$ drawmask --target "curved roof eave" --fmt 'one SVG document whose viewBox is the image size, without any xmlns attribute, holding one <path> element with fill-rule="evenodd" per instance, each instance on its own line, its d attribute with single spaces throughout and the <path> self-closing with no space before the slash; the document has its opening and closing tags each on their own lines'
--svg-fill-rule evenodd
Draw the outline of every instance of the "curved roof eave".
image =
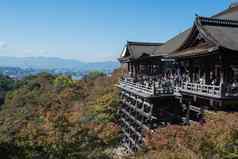
<svg viewBox="0 0 238 159">
<path fill-rule="evenodd" d="M 203 38 L 212 43 L 216 46 L 218 47 L 221 46 L 221 43 L 218 41 L 205 29 L 204 28 L 202 24 L 200 18 L 202 17 L 197 16 L 195 21 L 195 25 L 197 28 L 199 32 L 203 37 Z"/>
<path fill-rule="evenodd" d="M 180 49 L 181 47 L 192 33 L 192 32 L 193 27 L 189 28 L 183 32 L 170 39 L 154 53 L 158 55 L 162 53 L 172 54 L 176 52 L 176 50 Z M 215 15 L 211 16 L 212 18 L 227 19 L 238 20 L 238 6 L 237 6 L 230 8 L 230 7 L 223 11 Z M 212 41 L 216 40 L 213 38 L 214 39 L 209 39 Z M 209 35 L 209 33 L 205 33 L 208 35 Z M 218 44 L 218 42 L 214 42 L 217 44 Z M 203 30 L 205 29 L 201 29 L 201 31 Z M 201 28 L 200 26 L 199 28 Z"/>
</svg>

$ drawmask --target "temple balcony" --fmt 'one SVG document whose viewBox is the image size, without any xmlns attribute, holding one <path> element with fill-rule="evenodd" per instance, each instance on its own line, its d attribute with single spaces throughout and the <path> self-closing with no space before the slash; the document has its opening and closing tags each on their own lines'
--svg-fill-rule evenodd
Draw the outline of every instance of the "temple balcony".
<svg viewBox="0 0 238 159">
<path fill-rule="evenodd" d="M 137 81 L 133 78 L 124 78 L 120 80 L 119 79 L 119 84 L 117 86 L 122 89 L 137 95 L 140 96 L 147 98 L 165 96 L 181 96 L 182 93 L 184 93 L 192 95 L 198 95 L 210 98 L 225 99 L 234 99 L 238 98 L 238 82 L 237 84 L 231 83 L 216 85 L 203 84 L 190 82 L 183 82 L 179 85 L 174 86 L 173 82 L 170 84 L 163 85 L 158 83 L 157 81 L 149 80 L 144 80 L 143 82 L 139 82 Z"/>
<path fill-rule="evenodd" d="M 143 82 L 135 82 L 135 80 L 131 78 L 122 78 L 124 79 L 120 79 L 119 82 L 118 87 L 120 88 L 131 92 L 142 96 L 144 97 L 148 97 L 165 96 L 170 96 L 174 94 L 174 89 L 172 86 L 172 84 L 168 86 L 162 86 L 155 81 L 148 81 L 144 80 Z"/>
<path fill-rule="evenodd" d="M 217 98 L 221 98 L 222 96 L 222 88 L 221 86 L 211 85 L 201 84 L 197 83 L 183 82 L 181 86 L 180 87 L 180 91 L 182 92 L 194 94 L 199 95 L 210 97 Z"/>
<path fill-rule="evenodd" d="M 198 95 L 215 98 L 238 98 L 238 87 L 231 84 L 216 86 L 218 85 L 213 85 L 201 84 L 197 83 L 183 82 L 181 86 L 179 87 L 175 87 L 177 88 L 175 92 L 181 91 L 179 92 L 184 93 L 188 93 Z"/>
</svg>

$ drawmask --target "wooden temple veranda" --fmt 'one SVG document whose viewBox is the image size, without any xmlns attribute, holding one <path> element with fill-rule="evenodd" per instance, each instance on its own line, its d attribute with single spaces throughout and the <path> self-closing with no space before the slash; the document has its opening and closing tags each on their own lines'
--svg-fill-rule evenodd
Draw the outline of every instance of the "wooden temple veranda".
<svg viewBox="0 0 238 159">
<path fill-rule="evenodd" d="M 169 123 L 179 123 L 188 124 L 192 121 L 203 122 L 203 112 L 209 110 L 224 110 L 238 106 L 238 5 L 231 5 L 229 8 L 211 17 L 204 17 L 196 15 L 193 26 L 164 43 L 156 43 L 128 42 L 124 48 L 119 59 L 120 62 L 127 67 L 127 74 L 119 80 L 118 86 L 121 90 L 120 97 L 121 99 L 119 112 L 121 127 L 124 134 L 123 143 L 132 152 L 140 149 L 144 141 L 144 131 L 165 126 Z"/>
</svg>

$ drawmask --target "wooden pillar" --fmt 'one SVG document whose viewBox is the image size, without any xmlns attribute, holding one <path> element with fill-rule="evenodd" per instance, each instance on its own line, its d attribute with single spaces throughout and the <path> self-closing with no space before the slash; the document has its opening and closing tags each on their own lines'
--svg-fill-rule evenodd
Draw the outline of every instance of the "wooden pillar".
<svg viewBox="0 0 238 159">
<path fill-rule="evenodd" d="M 149 72 L 150 68 L 149 70 L 149 65 L 147 63 L 146 67 L 147 69 L 146 70 L 146 74 L 149 75 L 150 73 Z"/>
<path fill-rule="evenodd" d="M 130 68 L 130 75 L 132 78 L 133 74 L 133 64 L 131 62 L 129 66 Z"/>
<path fill-rule="evenodd" d="M 186 124 L 190 124 L 190 109 L 191 101 L 190 101 L 186 103 L 186 109 L 187 107 L 186 114 Z"/>
<path fill-rule="evenodd" d="M 130 72 L 130 63 L 128 61 L 127 65 L 128 69 L 128 72 Z"/>
<path fill-rule="evenodd" d="M 137 72 L 136 70 L 137 73 L 137 77 L 140 73 L 139 68 L 139 64 L 137 64 L 136 66 Z"/>
<path fill-rule="evenodd" d="M 148 70 L 148 65 L 144 64 L 143 66 L 144 70 L 143 68 L 144 71 L 143 74 L 146 75 Z"/>
<path fill-rule="evenodd" d="M 134 78 L 134 65 L 135 64 L 131 63 L 131 73 Z"/>
<path fill-rule="evenodd" d="M 205 83 L 207 84 L 210 78 L 210 66 L 208 65 L 206 70 L 205 71 Z"/>
<path fill-rule="evenodd" d="M 150 70 L 151 72 L 150 64 L 146 66 L 148 67 L 148 72 L 147 72 L 149 76 L 151 74 Z"/>
<path fill-rule="evenodd" d="M 228 80 L 228 71 L 229 71 L 227 63 L 228 63 L 225 58 L 224 56 L 219 57 L 221 58 L 221 65 L 222 63 L 221 68 L 221 78 L 220 82 L 221 90 L 221 95 L 224 96 L 225 96 L 227 90 L 226 89 L 229 81 Z"/>
<path fill-rule="evenodd" d="M 138 64 L 135 64 L 135 73 L 137 77 L 138 71 Z"/>
<path fill-rule="evenodd" d="M 225 68 L 221 67 L 220 72 L 220 84 L 221 86 L 224 82 L 224 69 Z"/>
<path fill-rule="evenodd" d="M 192 75 L 192 83 L 195 83 L 195 72 L 193 68 Z"/>
<path fill-rule="evenodd" d="M 137 78 L 137 64 L 134 64 L 134 77 Z"/>
<path fill-rule="evenodd" d="M 201 64 L 199 64 L 198 76 L 198 80 L 200 80 L 201 76 L 201 72 L 203 71 L 201 71 L 202 67 L 201 69 Z"/>
<path fill-rule="evenodd" d="M 200 108 L 200 114 L 197 114 L 200 116 L 198 116 L 200 124 L 203 125 L 205 122 L 205 115 L 204 117 L 205 112 L 205 108 L 204 103 L 203 105 L 201 100 L 198 101 L 198 105 Z"/>
</svg>

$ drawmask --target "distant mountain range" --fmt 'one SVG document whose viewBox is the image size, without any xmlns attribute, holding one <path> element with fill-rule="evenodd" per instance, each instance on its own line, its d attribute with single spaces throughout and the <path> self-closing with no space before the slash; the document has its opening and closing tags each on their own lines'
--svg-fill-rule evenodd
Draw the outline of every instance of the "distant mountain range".
<svg viewBox="0 0 238 159">
<path fill-rule="evenodd" d="M 64 69 L 86 71 L 92 70 L 96 70 L 111 71 L 119 67 L 119 63 L 115 61 L 95 62 L 88 63 L 86 62 L 82 62 L 78 60 L 71 60 L 58 58 L 52 57 L 12 57 L 0 56 L 0 67 L 17 67 L 25 69 L 25 68 L 42 69 L 50 70 L 51 69 Z"/>
</svg>

